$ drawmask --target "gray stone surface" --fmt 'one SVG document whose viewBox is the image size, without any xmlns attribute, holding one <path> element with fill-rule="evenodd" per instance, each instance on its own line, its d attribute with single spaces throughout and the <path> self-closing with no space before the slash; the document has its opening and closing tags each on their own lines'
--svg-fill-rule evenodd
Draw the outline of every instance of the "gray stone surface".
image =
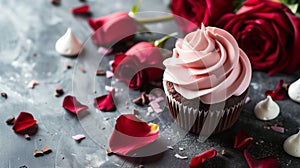
<svg viewBox="0 0 300 168">
<path fill-rule="evenodd" d="M 285 139 L 298 131 L 300 123 L 300 105 L 292 101 L 287 97 L 282 101 L 278 102 L 281 108 L 281 115 L 273 121 L 265 122 L 257 120 L 253 113 L 253 108 L 258 101 L 264 98 L 265 90 L 274 88 L 281 78 L 286 82 L 292 82 L 300 77 L 299 72 L 290 75 L 280 74 L 271 77 L 263 72 L 254 72 L 249 95 L 252 101 L 245 105 L 241 116 L 238 121 L 232 128 L 225 132 L 211 137 L 203 143 L 198 141 L 198 137 L 192 134 L 180 135 L 175 134 L 172 122 L 166 108 L 162 115 L 146 117 L 143 119 L 156 122 L 160 125 L 162 132 L 160 138 L 162 143 L 158 145 L 172 145 L 175 150 L 168 150 L 162 146 L 161 153 L 151 156 L 137 158 L 133 157 L 107 156 L 105 150 L 116 117 L 121 113 L 129 113 L 134 105 L 130 104 L 129 111 L 120 104 L 117 112 L 105 113 L 94 110 L 77 117 L 65 111 L 61 106 L 63 97 L 58 98 L 54 96 L 55 87 L 60 86 L 65 90 L 65 95 L 71 94 L 75 95 L 92 109 L 92 98 L 106 93 L 104 86 L 112 82 L 102 77 L 94 77 L 94 66 L 98 66 L 97 62 L 91 66 L 90 57 L 94 55 L 98 55 L 96 46 L 91 43 L 89 36 L 92 31 L 86 22 L 87 18 L 73 15 L 69 12 L 70 8 L 82 5 L 79 1 L 63 0 L 59 6 L 53 6 L 48 0 L 40 1 L 28 0 L 22 1 L 12 0 L 8 1 L 0 0 L 0 91 L 8 93 L 8 99 L 0 98 L 0 167 L 19 167 L 25 165 L 30 168 L 49 167 L 60 167 L 64 168 L 73 167 L 138 167 L 141 163 L 146 167 L 188 167 L 189 162 L 192 157 L 214 147 L 218 152 L 217 156 L 206 163 L 206 167 L 247 167 L 247 164 L 241 152 L 233 149 L 233 141 L 235 133 L 242 129 L 247 130 L 255 140 L 250 152 L 254 157 L 259 158 L 272 155 L 279 159 L 281 167 L 300 167 L 300 160 L 286 154 L 283 150 L 282 145 Z M 78 38 L 85 43 L 85 51 L 76 59 L 65 58 L 56 53 L 54 46 L 57 39 L 65 32 L 68 27 L 71 27 Z M 10 126 L 6 125 L 5 120 L 12 115 L 17 116 L 22 110 L 32 113 L 38 122 L 39 130 L 37 134 L 31 137 L 30 141 L 25 140 L 22 136 L 14 133 Z M 126 1 L 119 0 L 109 1 L 87 1 L 95 18 L 117 11 L 128 11 L 134 0 Z M 168 1 L 155 0 L 153 1 L 144 1 L 140 11 L 167 11 Z M 146 25 L 155 32 L 169 32 L 174 30 L 174 21 Z M 50 154 L 37 158 L 33 157 L 33 151 L 41 148 L 47 144 L 54 150 Z M 284 134 L 265 129 L 264 125 L 277 123 L 282 122 L 286 130 Z M 108 68 L 108 61 L 112 59 L 112 55 L 103 58 L 99 56 L 100 68 Z M 77 134 L 84 134 L 88 137 L 79 144 L 70 137 Z M 32 80 L 38 80 L 40 84 L 32 90 L 27 88 L 27 84 Z M 121 99 L 116 100 L 120 101 L 137 96 L 137 92 L 130 92 Z M 173 157 L 177 153 L 184 156 L 188 156 L 188 160 L 180 160 Z M 225 157 L 220 154 L 223 148 L 230 153 L 230 157 Z M 76 68 L 80 66 L 86 67 L 87 73 L 83 74 Z M 167 42 L 168 49 L 174 44 L 174 39 Z M 64 64 L 68 63 L 73 67 L 69 71 Z M 92 93 L 93 89 L 97 89 L 97 94 Z M 179 147 L 185 148 L 179 152 Z M 87 90 L 81 90 L 82 86 Z M 143 109 L 139 109 L 144 114 Z"/>
</svg>

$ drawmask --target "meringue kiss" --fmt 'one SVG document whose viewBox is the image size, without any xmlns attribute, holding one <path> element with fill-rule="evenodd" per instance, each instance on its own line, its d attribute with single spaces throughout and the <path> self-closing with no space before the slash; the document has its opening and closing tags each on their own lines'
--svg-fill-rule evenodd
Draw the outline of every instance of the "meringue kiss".
<svg viewBox="0 0 300 168">
<path fill-rule="evenodd" d="M 280 108 L 276 102 L 272 100 L 271 96 L 267 96 L 267 98 L 263 100 L 256 104 L 255 109 L 254 107 L 254 112 L 257 118 L 261 120 L 271 120 L 275 118 L 279 115 L 280 109 Z"/>
<path fill-rule="evenodd" d="M 298 80 L 294 82 L 289 86 L 288 93 L 289 97 L 294 101 L 300 103 L 300 77 Z"/>
<path fill-rule="evenodd" d="M 78 55 L 82 48 L 82 44 L 76 37 L 73 33 L 71 29 L 72 28 L 68 28 L 65 34 L 56 41 L 55 48 L 58 53 L 65 56 L 76 56 Z"/>
<path fill-rule="evenodd" d="M 296 157 L 300 157 L 300 130 L 298 133 L 293 135 L 286 139 L 283 145 L 283 147 L 286 153 L 287 153 L 292 156 Z"/>
</svg>

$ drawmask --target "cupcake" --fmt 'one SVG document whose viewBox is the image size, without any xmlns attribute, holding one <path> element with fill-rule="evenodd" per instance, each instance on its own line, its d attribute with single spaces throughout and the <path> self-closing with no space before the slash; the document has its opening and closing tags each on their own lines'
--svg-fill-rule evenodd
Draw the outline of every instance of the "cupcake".
<svg viewBox="0 0 300 168">
<path fill-rule="evenodd" d="M 197 134 L 203 135 L 221 132 L 231 127 L 237 120 L 241 112 L 251 79 L 251 65 L 247 56 L 239 47 L 237 42 L 231 34 L 224 30 L 216 27 L 205 27 L 203 24 L 201 28 L 186 35 L 184 39 L 176 42 L 172 57 L 168 58 L 163 62 L 166 68 L 164 73 L 163 84 L 166 95 L 170 113 L 177 124 L 185 129 Z"/>
</svg>

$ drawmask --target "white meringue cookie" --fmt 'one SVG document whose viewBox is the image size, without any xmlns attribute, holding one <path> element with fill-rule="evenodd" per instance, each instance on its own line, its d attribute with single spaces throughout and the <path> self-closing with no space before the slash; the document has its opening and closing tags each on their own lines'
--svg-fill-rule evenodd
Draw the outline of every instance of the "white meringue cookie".
<svg viewBox="0 0 300 168">
<path fill-rule="evenodd" d="M 82 44 L 76 37 L 73 33 L 71 29 L 72 28 L 68 28 L 65 34 L 56 41 L 55 48 L 58 53 L 62 55 L 69 56 L 77 56 L 81 50 L 82 48 Z"/>
<path fill-rule="evenodd" d="M 286 153 L 287 153 L 292 156 L 296 157 L 300 157 L 300 130 L 298 133 L 293 135 L 286 139 L 283 145 L 283 147 Z"/>
<path fill-rule="evenodd" d="M 300 77 L 298 80 L 294 82 L 289 86 L 288 93 L 289 97 L 294 101 L 300 103 Z"/>
<path fill-rule="evenodd" d="M 280 109 L 277 103 L 273 101 L 271 97 L 269 96 L 267 96 L 267 98 L 263 100 L 256 104 L 255 109 L 254 107 L 254 112 L 257 118 L 261 120 L 271 120 L 275 118 L 279 115 Z"/>
</svg>

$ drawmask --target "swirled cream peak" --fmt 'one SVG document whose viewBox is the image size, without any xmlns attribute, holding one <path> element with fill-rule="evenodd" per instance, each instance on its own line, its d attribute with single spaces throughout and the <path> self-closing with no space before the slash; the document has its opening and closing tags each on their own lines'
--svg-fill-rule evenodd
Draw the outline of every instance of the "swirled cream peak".
<svg viewBox="0 0 300 168">
<path fill-rule="evenodd" d="M 81 43 L 76 37 L 73 33 L 71 29 L 72 28 L 68 28 L 66 32 L 63 36 L 58 39 L 55 45 L 55 48 L 58 53 L 62 55 L 69 56 L 74 56 L 78 55 L 82 48 L 82 44 Z"/>
<path fill-rule="evenodd" d="M 199 97 L 203 103 L 210 104 L 221 102 L 225 100 L 233 95 L 238 96 L 242 94 L 249 86 L 251 78 L 251 66 L 248 58 L 244 52 L 239 47 L 233 36 L 225 30 L 214 27 L 205 27 L 203 24 L 201 28 L 186 35 L 184 39 L 176 42 L 172 57 L 165 60 L 164 64 L 166 67 L 164 75 L 164 80 L 167 81 L 172 82 L 176 91 L 186 98 L 191 99 Z"/>
<path fill-rule="evenodd" d="M 288 93 L 289 97 L 294 101 L 300 103 L 300 77 L 298 80 L 294 82 L 289 86 Z"/>
<path fill-rule="evenodd" d="M 287 153 L 292 156 L 296 157 L 300 157 L 300 130 L 298 133 L 291 136 L 285 140 L 283 147 L 286 153 Z"/>
<path fill-rule="evenodd" d="M 267 96 L 267 98 L 257 103 L 254 109 L 254 112 L 257 118 L 261 120 L 271 120 L 275 118 L 279 115 L 280 111 L 280 108 L 276 102 L 274 102 L 270 96 Z"/>
</svg>

